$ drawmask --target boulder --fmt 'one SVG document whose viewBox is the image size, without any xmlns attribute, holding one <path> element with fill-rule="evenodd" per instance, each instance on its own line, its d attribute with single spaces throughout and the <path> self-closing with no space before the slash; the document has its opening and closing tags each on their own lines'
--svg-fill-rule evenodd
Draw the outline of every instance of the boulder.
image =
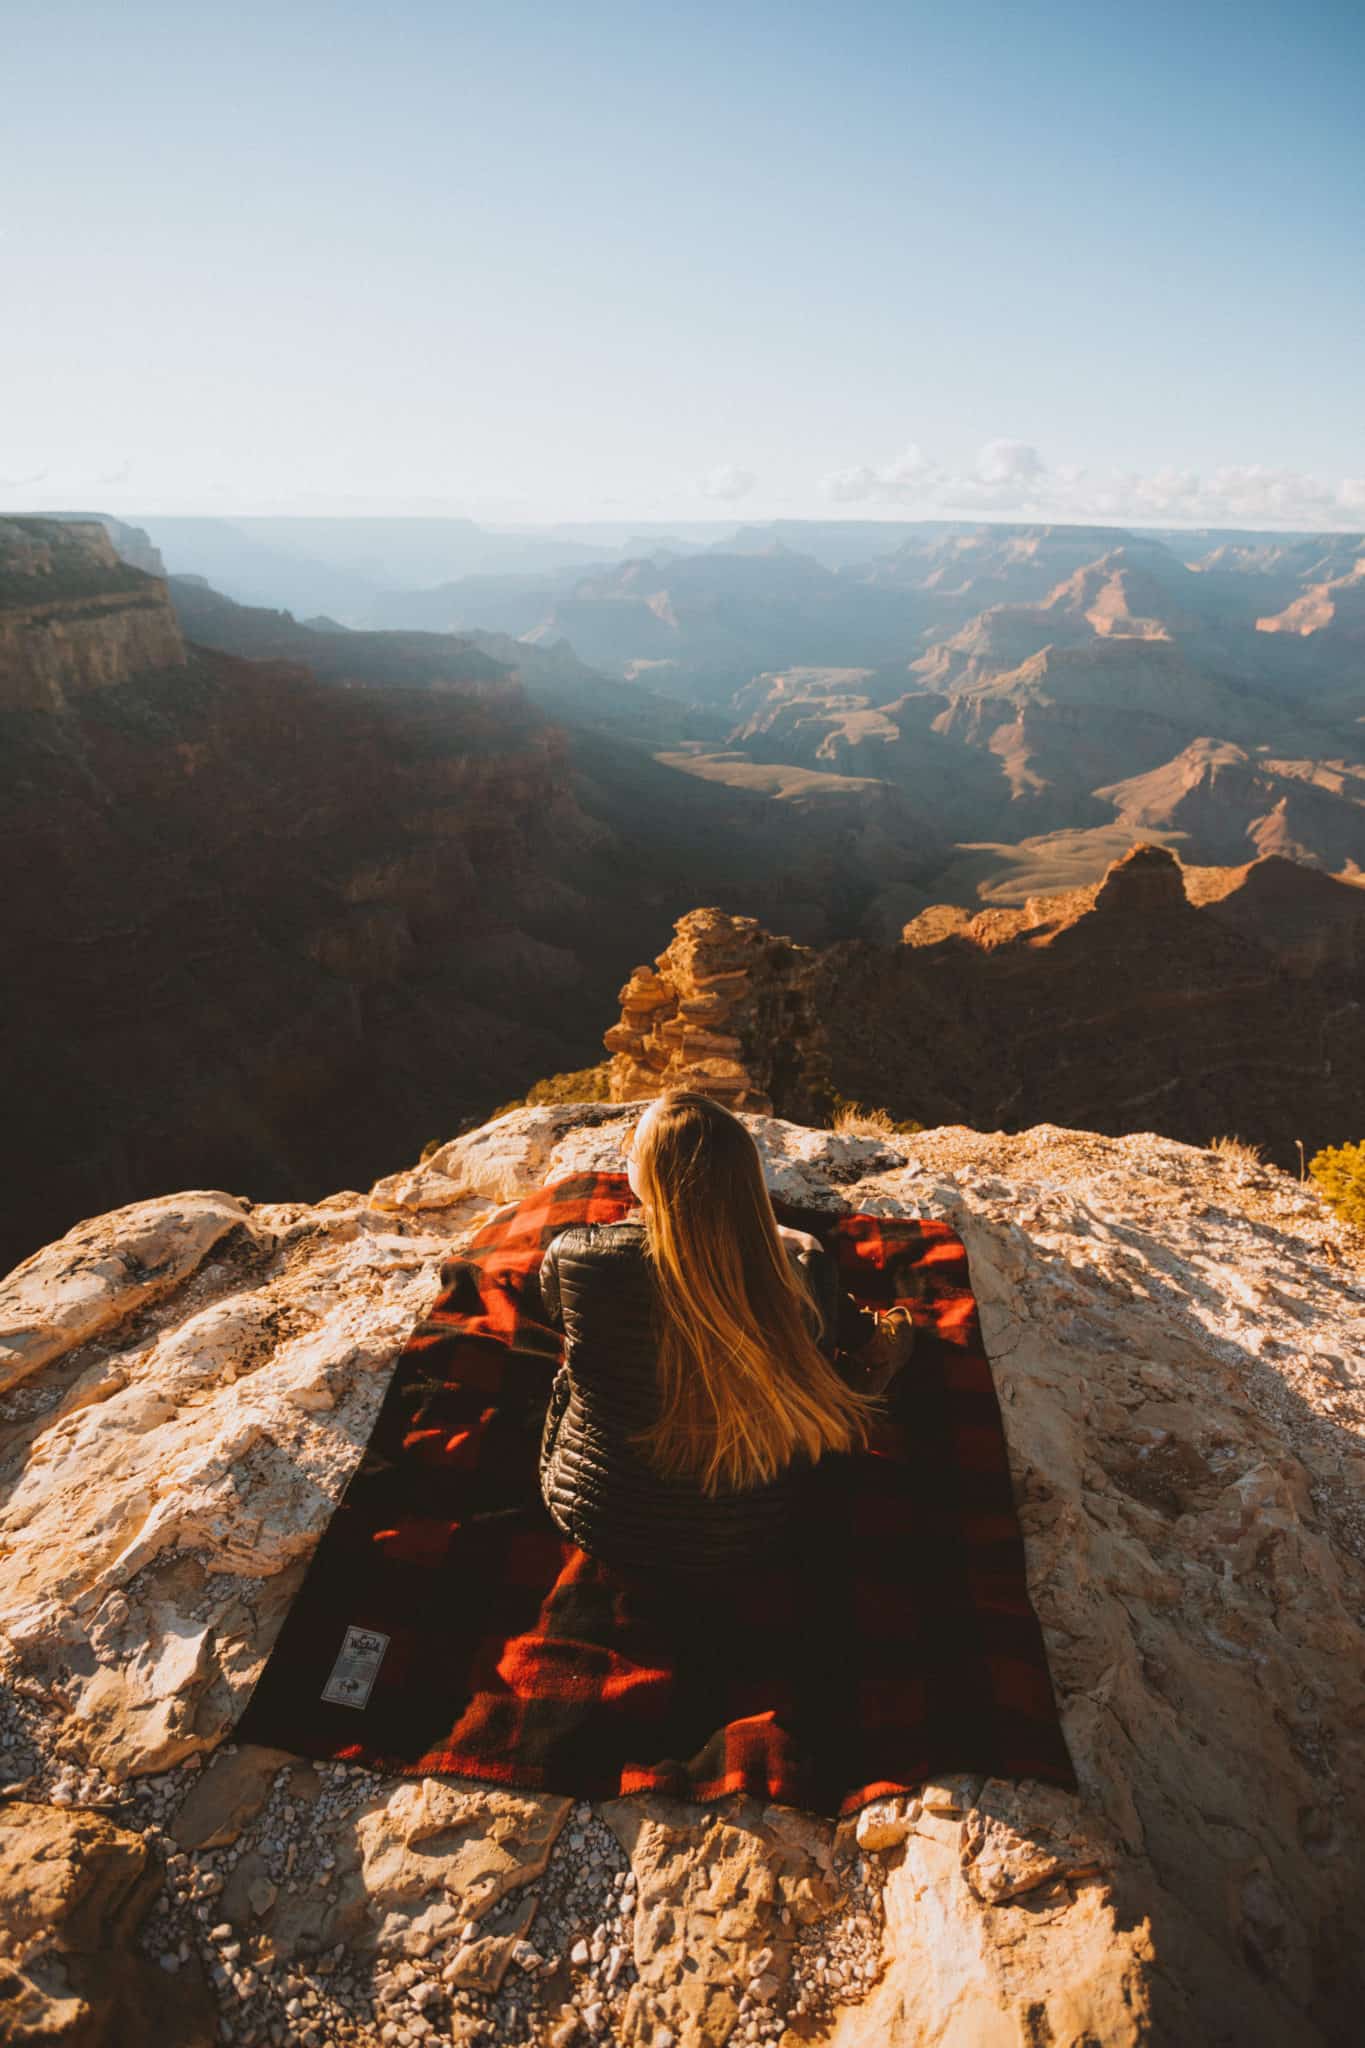
<svg viewBox="0 0 1365 2048">
<path fill-rule="evenodd" d="M 751 1800 L 689 1806 L 656 1798 L 584 1802 L 449 1779 L 412 1781 L 235 1746 L 230 1737 L 308 1557 L 362 1451 L 398 1347 L 438 1290 L 441 1260 L 500 1203 L 576 1169 L 617 1168 L 636 1111 L 625 1103 L 551 1105 L 505 1115 L 365 1193 L 276 1206 L 200 1191 L 90 1219 L 11 1278 L 4 1342 L 25 1363 L 0 1412 L 0 1736 L 3 1961 L 21 2039 L 196 2041 L 206 2000 L 244 2044 L 517 2039 L 652 2047 L 777 2040 L 855 2048 L 1016 2048 L 1022 2042 L 1324 2048 L 1351 2035 L 1364 1991 L 1355 1916 L 1365 1891 L 1360 1616 L 1365 1609 L 1365 1285 L 1357 1244 L 1308 1187 L 1239 1153 L 1041 1125 L 1024 1132 L 835 1133 L 749 1115 L 773 1192 L 813 1207 L 941 1217 L 965 1238 L 1000 1398 L 1029 1568 L 1081 1792 L 952 1775 L 834 1822 Z"/>
<path fill-rule="evenodd" d="M 147 1841 L 96 1813 L 14 1798 L 0 1805 L 0 2003 L 5 2041 L 13 2048 L 60 2042 L 68 2048 L 88 2048 L 149 2037 L 166 2048 L 210 2048 L 216 2037 L 216 2015 L 196 1957 L 170 1950 L 159 1960 L 136 1952 L 131 1939 L 160 1885 L 160 1873 Z"/>
</svg>

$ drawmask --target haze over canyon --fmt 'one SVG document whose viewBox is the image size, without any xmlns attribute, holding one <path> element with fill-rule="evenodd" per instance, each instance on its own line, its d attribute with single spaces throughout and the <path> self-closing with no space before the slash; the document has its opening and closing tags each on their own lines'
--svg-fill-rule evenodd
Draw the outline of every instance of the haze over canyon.
<svg viewBox="0 0 1365 2048">
<path fill-rule="evenodd" d="M 663 953 L 690 912 L 754 920 L 785 992 L 762 1029 L 783 1039 L 766 1091 L 780 1112 L 819 1118 L 850 1097 L 913 1119 L 1020 1130 L 1041 1117 L 1107 1131 L 1149 1128 L 1196 1144 L 1235 1130 L 1279 1161 L 1357 1134 L 1365 965 L 1365 536 L 849 520 L 673 530 L 491 532 L 464 520 L 117 519 L 76 511 L 0 518 L 0 838 L 12 877 L 1 915 L 24 995 L 7 1013 L 3 1111 L 14 1163 L 0 1234 L 0 1263 L 17 1260 L 88 1214 L 183 1185 L 304 1199 L 355 1186 L 564 1070 L 599 1069 L 632 972 Z M 733 1032 L 709 1053 L 718 1084 L 754 1050 Z"/>
</svg>

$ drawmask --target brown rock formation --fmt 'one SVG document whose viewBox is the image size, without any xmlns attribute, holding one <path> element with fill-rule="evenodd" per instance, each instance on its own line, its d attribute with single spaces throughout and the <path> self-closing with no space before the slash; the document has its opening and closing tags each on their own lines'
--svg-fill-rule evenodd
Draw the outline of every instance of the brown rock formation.
<svg viewBox="0 0 1365 2048">
<path fill-rule="evenodd" d="M 1257 630 L 1263 633 L 1280 633 L 1308 637 L 1325 633 L 1334 628 L 1343 635 L 1354 628 L 1357 635 L 1365 618 L 1365 548 L 1361 548 L 1345 573 L 1313 584 L 1278 614 L 1263 616 L 1256 620 Z"/>
<path fill-rule="evenodd" d="M 0 711 L 32 709 L 62 712 L 77 698 L 125 681 L 143 671 L 182 667 L 188 657 L 163 581 L 122 563 L 103 524 L 36 519 L 0 519 Z"/>
<path fill-rule="evenodd" d="M 1112 865 L 1100 884 L 1033 899 L 1022 909 L 979 912 L 939 905 L 906 925 L 904 946 L 890 951 L 847 944 L 823 950 L 809 987 L 838 1092 L 926 1122 L 962 1121 L 984 1129 L 1015 1129 L 1039 1119 L 1112 1132 L 1152 1129 L 1196 1144 L 1229 1133 L 1265 1146 L 1285 1167 L 1297 1164 L 1296 1138 L 1310 1151 L 1354 1135 L 1365 1096 L 1365 982 L 1356 963 L 1365 892 L 1287 862 L 1252 862 L 1225 893 L 1188 900 L 1180 865 L 1168 849 L 1143 844 Z"/>
<path fill-rule="evenodd" d="M 896 948 L 849 942 L 815 950 L 770 937 L 754 920 L 707 909 L 679 920 L 672 945 L 621 989 L 622 1017 L 605 1035 L 613 1100 L 640 1100 L 673 1086 L 694 1087 L 734 1107 L 823 1122 L 837 1096 L 888 1110 L 894 1118 L 1011 1130 L 1040 1119 L 1114 1132 L 1147 1128 L 1197 1144 L 1231 1133 L 1268 1148 L 1281 1165 L 1298 1165 L 1297 1138 L 1308 1152 L 1354 1135 L 1365 1093 L 1365 888 L 1271 857 L 1237 869 L 1183 869 L 1168 848 L 1142 842 L 1112 864 L 1100 882 L 1030 899 L 1025 908 L 978 910 L 938 904 L 913 918 Z"/>
<path fill-rule="evenodd" d="M 1184 880 L 1189 901 L 1206 909 L 1208 916 L 1264 946 L 1290 975 L 1305 979 L 1334 970 L 1354 984 L 1365 982 L 1365 885 L 1327 876 L 1273 854 L 1239 867 L 1184 867 Z"/>
<path fill-rule="evenodd" d="M 1203 736 L 1153 771 L 1095 789 L 1095 798 L 1114 803 L 1119 822 L 1134 833 L 1181 832 L 1185 866 L 1275 855 L 1332 872 L 1365 870 L 1365 763 L 1278 758 Z"/>
<path fill-rule="evenodd" d="M 11 1800 L 0 1807 L 0 1993 L 4 2040 L 13 2045 L 63 2042 L 66 2048 L 106 2048 L 140 2039 L 154 2039 L 161 2048 L 211 2048 L 217 2037 L 216 2019 L 198 1959 L 172 1956 L 173 1974 L 134 1952 L 133 1937 L 161 1887 L 161 1874 L 147 1841 L 94 1812 L 64 1805 Z"/>
<path fill-rule="evenodd" d="M 23 1000 L 4 1009 L 0 1110 L 13 1172 L 0 1203 L 0 1269 L 99 1202 L 129 1201 L 168 1185 L 317 1191 L 387 1157 L 395 1128 L 417 1149 L 446 1123 L 509 1095 L 523 1078 L 571 1066 L 600 1026 L 601 994 L 582 988 L 602 832 L 572 797 L 564 739 L 526 707 L 455 695 L 328 689 L 298 669 L 195 651 L 188 664 L 114 684 L 60 718 L 47 711 L 9 712 L 0 771 L 0 862 L 27 882 L 0 897 L 0 958 L 24 963 Z M 557 996 L 553 1025 L 544 1020 L 547 991 Z M 596 972 L 611 987 L 614 960 Z"/>
<path fill-rule="evenodd" d="M 817 956 L 810 949 L 764 932 L 753 917 L 733 916 L 713 907 L 693 911 L 677 921 L 675 938 L 652 966 L 640 965 L 620 992 L 622 1016 L 602 1040 L 611 1058 L 609 1082 L 612 1101 L 631 1101 L 652 1096 L 668 1088 L 692 1088 L 735 1108 L 771 1115 L 777 1097 L 796 1115 L 798 1103 L 818 1110 L 826 1098 L 816 1020 L 805 993 L 808 973 Z"/>
<path fill-rule="evenodd" d="M 236 653 L 181 643 L 160 582 L 118 560 L 99 522 L 8 521 L 0 540 L 0 793 L 0 867 L 24 883 L 0 894 L 0 955 L 21 996 L 0 1009 L 0 1118 L 9 1170 L 0 1203 L 0 1271 L 87 1213 L 173 1187 L 238 1185 L 257 1195 L 306 1196 L 361 1178 L 547 1076 L 587 1065 L 625 967 L 698 898 L 781 918 L 803 937 L 854 931 L 884 865 L 875 839 L 851 859 L 842 819 L 817 832 L 793 805 L 674 771 L 614 735 L 551 726 L 499 663 L 447 636 L 326 633 L 206 597 L 186 617 L 239 640 Z M 319 660 L 326 681 L 294 661 L 238 658 L 294 650 Z M 758 1028 L 782 1037 L 784 1017 L 761 1006 Z"/>
</svg>

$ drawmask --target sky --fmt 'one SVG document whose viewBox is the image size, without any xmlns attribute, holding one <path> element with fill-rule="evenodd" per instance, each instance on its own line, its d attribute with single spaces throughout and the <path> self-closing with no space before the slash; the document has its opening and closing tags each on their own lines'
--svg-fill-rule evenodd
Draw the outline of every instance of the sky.
<svg viewBox="0 0 1365 2048">
<path fill-rule="evenodd" d="M 578 519 L 1049 517 L 1177 525 L 1365 527 L 1365 7 L 1355 0 L 1271 4 L 872 0 L 692 0 L 692 4 L 429 0 L 243 0 L 232 8 L 69 0 L 7 24 L 0 145 L 0 510 L 97 509 L 115 513 L 443 513 L 509 526 Z"/>
</svg>

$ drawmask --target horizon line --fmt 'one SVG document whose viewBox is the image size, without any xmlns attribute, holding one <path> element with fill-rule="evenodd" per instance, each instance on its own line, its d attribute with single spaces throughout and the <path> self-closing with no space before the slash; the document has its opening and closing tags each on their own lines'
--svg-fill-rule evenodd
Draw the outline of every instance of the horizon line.
<svg viewBox="0 0 1365 2048">
<path fill-rule="evenodd" d="M 1365 526 L 1315 524 L 1171 520 L 1138 522 L 1098 517 L 1065 519 L 1046 516 L 937 515 L 924 517 L 774 513 L 722 519 L 593 516 L 512 521 L 458 511 L 262 511 L 239 508 L 204 511 L 122 510 L 65 504 L 58 506 L 0 506 L 0 519 L 86 518 L 109 519 L 134 527 L 142 520 L 192 519 L 230 523 L 236 520 L 329 521 L 340 524 L 356 521 L 463 523 L 494 534 L 557 534 L 569 529 L 632 527 L 644 534 L 655 528 L 661 534 L 703 529 L 724 534 L 769 526 L 875 526 L 924 528 L 1094 530 L 1141 535 L 1173 532 L 1295 534 L 1365 538 Z"/>
</svg>

